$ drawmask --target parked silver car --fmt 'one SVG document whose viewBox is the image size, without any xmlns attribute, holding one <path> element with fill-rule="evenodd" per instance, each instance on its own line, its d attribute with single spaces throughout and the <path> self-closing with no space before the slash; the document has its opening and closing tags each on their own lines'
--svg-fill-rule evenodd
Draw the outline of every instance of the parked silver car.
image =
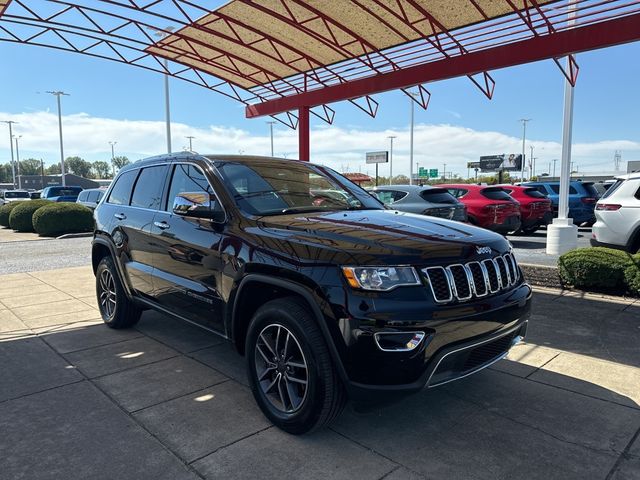
<svg viewBox="0 0 640 480">
<path fill-rule="evenodd" d="M 9 203 L 16 201 L 26 201 L 30 200 L 29 192 L 25 190 L 5 190 L 0 192 L 0 206 Z"/>
<path fill-rule="evenodd" d="M 99 189 L 85 189 L 79 193 L 76 202 L 85 206 L 91 209 L 95 209 L 97 205 L 104 195 L 105 189 L 97 188 Z"/>
<path fill-rule="evenodd" d="M 427 186 L 409 185 L 385 185 L 369 189 L 370 193 L 377 197 L 384 204 L 400 211 L 437 217 L 450 219 L 460 221 L 467 221 L 467 213 L 465 205 L 459 201 L 445 189 Z"/>
</svg>

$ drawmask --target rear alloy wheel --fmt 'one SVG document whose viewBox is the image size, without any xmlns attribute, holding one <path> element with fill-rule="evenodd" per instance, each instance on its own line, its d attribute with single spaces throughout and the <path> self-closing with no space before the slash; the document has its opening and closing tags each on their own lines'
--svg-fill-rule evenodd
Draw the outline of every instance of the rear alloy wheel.
<svg viewBox="0 0 640 480">
<path fill-rule="evenodd" d="M 141 316 L 141 309 L 130 300 L 126 294 L 116 271 L 115 266 L 111 257 L 104 257 L 100 262 L 96 270 L 96 293 L 99 310 L 104 322 L 110 327 L 116 329 L 128 328 L 136 324 Z"/>
<path fill-rule="evenodd" d="M 330 422 L 342 411 L 346 401 L 344 389 L 335 369 L 325 340 L 307 304 L 297 297 L 289 297 L 270 301 L 258 309 L 251 320 L 247 334 L 245 348 L 249 380 L 255 400 L 267 418 L 278 427 L 292 434 L 301 434 L 317 429 Z"/>
</svg>

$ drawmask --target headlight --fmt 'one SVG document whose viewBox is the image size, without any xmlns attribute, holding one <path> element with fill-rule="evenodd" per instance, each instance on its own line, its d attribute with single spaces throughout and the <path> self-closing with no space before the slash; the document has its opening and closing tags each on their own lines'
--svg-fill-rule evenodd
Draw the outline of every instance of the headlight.
<svg viewBox="0 0 640 480">
<path fill-rule="evenodd" d="M 354 288 L 377 291 L 387 291 L 400 286 L 421 285 L 420 280 L 414 267 L 342 267 L 343 273 L 349 285 Z"/>
</svg>

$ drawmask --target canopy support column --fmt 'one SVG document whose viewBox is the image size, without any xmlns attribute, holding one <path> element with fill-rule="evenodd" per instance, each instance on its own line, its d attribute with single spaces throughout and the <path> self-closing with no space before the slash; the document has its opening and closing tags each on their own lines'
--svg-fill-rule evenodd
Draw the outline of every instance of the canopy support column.
<svg viewBox="0 0 640 480">
<path fill-rule="evenodd" d="M 306 161 L 310 161 L 310 138 L 309 115 L 309 106 L 302 106 L 299 108 L 298 123 L 299 151 L 299 160 Z"/>
</svg>

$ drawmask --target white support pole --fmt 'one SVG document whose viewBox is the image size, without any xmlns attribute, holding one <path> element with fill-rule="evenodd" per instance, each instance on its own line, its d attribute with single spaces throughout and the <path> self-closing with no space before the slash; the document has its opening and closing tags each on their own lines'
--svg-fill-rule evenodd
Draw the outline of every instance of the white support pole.
<svg viewBox="0 0 640 480">
<path fill-rule="evenodd" d="M 414 154 L 414 104 L 415 102 L 413 98 L 409 98 L 410 108 L 410 149 L 409 153 L 410 159 L 410 172 L 409 181 L 410 185 L 413 185 L 413 176 L 414 168 L 413 170 Z"/>
<path fill-rule="evenodd" d="M 578 230 L 573 221 L 568 215 L 569 207 L 569 194 L 571 167 L 571 153 L 574 97 L 574 88 L 566 77 L 564 83 L 563 139 L 562 144 L 562 155 L 561 159 L 558 216 L 547 229 L 547 241 L 546 250 L 547 254 L 558 255 L 577 248 L 577 236 Z M 572 2 L 570 6 L 568 24 L 572 25 L 575 21 L 575 6 Z M 570 57 L 566 58 L 566 63 L 567 72 L 570 68 Z"/>
</svg>

